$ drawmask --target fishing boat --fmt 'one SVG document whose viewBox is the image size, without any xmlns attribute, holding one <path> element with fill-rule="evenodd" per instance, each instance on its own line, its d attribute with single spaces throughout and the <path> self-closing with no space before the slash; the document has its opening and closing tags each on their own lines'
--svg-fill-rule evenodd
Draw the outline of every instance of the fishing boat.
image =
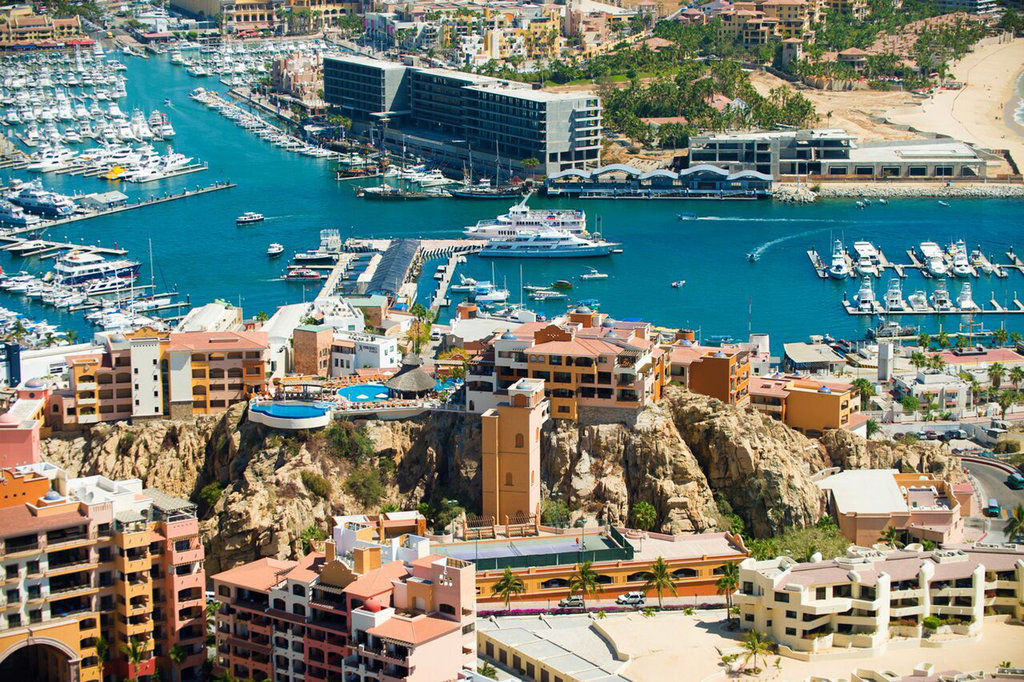
<svg viewBox="0 0 1024 682">
<path fill-rule="evenodd" d="M 932 306 L 936 311 L 943 312 L 947 312 L 953 310 L 954 306 L 948 291 L 945 280 L 940 281 L 935 290 L 931 295 L 931 300 Z"/>
<path fill-rule="evenodd" d="M 907 299 L 911 309 L 917 311 L 926 311 L 928 308 L 928 301 L 926 292 L 922 290 L 917 290 L 909 295 Z"/>
<path fill-rule="evenodd" d="M 593 280 L 606 279 L 609 277 L 608 274 L 600 272 L 594 268 L 589 268 L 589 271 L 580 275 L 580 279 L 585 280 Z"/>
<path fill-rule="evenodd" d="M 268 257 L 273 258 L 279 257 L 283 253 L 284 249 L 283 245 L 279 243 L 271 243 L 267 249 L 267 253 Z"/>
<path fill-rule="evenodd" d="M 864 312 L 874 312 L 878 306 L 878 302 L 873 290 L 872 281 L 870 277 L 864 277 L 857 293 L 853 298 L 854 302 L 857 306 L 858 310 Z"/>
<path fill-rule="evenodd" d="M 948 267 L 942 249 L 934 242 L 929 241 L 920 243 L 919 249 L 922 255 L 927 272 L 933 276 L 938 277 L 944 277 L 948 272 Z"/>
<path fill-rule="evenodd" d="M 264 221 L 264 215 L 256 212 L 247 212 L 236 218 L 236 225 L 248 225 Z"/>
<path fill-rule="evenodd" d="M 840 240 L 835 240 L 833 247 L 831 263 L 827 271 L 828 276 L 833 279 L 845 279 L 849 277 L 850 273 L 850 269 L 845 250 Z"/>
<path fill-rule="evenodd" d="M 973 274 L 967 252 L 967 248 L 964 240 L 960 239 L 949 245 L 948 252 L 952 259 L 951 273 L 956 277 L 961 278 L 965 278 L 969 277 Z"/>
<path fill-rule="evenodd" d="M 956 300 L 956 306 L 959 310 L 966 311 L 975 311 L 979 310 L 979 306 L 973 301 L 972 294 L 971 285 L 969 282 L 965 282 L 962 286 L 961 291 Z"/>
<path fill-rule="evenodd" d="M 888 312 L 895 312 L 902 311 L 907 309 L 907 305 L 903 297 L 899 278 L 893 277 L 890 281 L 886 292 L 883 299 L 883 303 L 884 309 Z"/>
</svg>

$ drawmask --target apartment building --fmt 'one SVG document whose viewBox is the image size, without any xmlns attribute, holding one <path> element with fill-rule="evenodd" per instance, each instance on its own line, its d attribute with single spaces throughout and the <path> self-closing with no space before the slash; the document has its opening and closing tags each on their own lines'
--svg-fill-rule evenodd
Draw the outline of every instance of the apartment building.
<svg viewBox="0 0 1024 682">
<path fill-rule="evenodd" d="M 974 409 L 972 385 L 958 376 L 941 372 L 919 372 L 912 375 L 897 375 L 893 377 L 894 396 L 899 400 L 906 396 L 916 397 L 923 408 L 928 407 L 938 415 L 948 411 L 955 419 L 966 415 Z"/>
<path fill-rule="evenodd" d="M 545 394 L 550 403 L 551 417 L 576 421 L 583 409 L 638 410 L 659 399 L 663 388 L 669 382 L 669 364 L 665 350 L 658 346 L 650 323 L 619 321 L 581 306 L 563 317 L 550 321 L 525 323 L 491 340 L 489 349 L 483 352 L 467 373 L 467 410 L 479 412 L 498 406 L 507 388 L 523 377 L 545 381 Z"/>
<path fill-rule="evenodd" d="M 7 411 L 0 415 L 0 467 L 11 467 L 34 463 L 40 460 L 40 438 L 50 430 L 44 426 L 47 406 L 52 390 L 51 386 L 38 379 L 30 379 L 17 387 L 12 401 Z"/>
<path fill-rule="evenodd" d="M 833 12 L 847 15 L 861 21 L 865 20 L 870 13 L 870 7 L 867 0 L 824 0 L 823 4 L 824 8 Z"/>
<path fill-rule="evenodd" d="M 825 430 L 840 428 L 850 430 L 863 429 L 867 420 L 860 412 L 860 402 L 857 391 L 851 384 L 832 381 L 822 381 L 799 375 L 785 375 L 778 373 L 772 376 L 754 377 L 749 382 L 750 406 L 810 437 L 819 437 Z"/>
<path fill-rule="evenodd" d="M 928 615 L 941 619 L 942 634 L 977 636 L 981 632 L 985 615 L 1006 614 L 1019 619 L 1024 611 L 1024 548 L 1008 545 L 957 549 L 882 551 L 853 546 L 845 557 L 799 564 L 787 556 L 765 561 L 747 559 L 740 564 L 739 591 L 733 596 L 743 627 L 757 629 L 770 635 L 779 645 L 782 653 L 801 652 L 805 655 L 836 647 L 882 652 L 891 638 L 919 638 L 928 631 L 923 624 Z"/>
<path fill-rule="evenodd" d="M 885 529 L 891 527 L 904 532 L 908 541 L 928 540 L 943 545 L 962 541 L 964 527 L 963 518 L 974 510 L 973 489 L 970 485 L 956 486 L 928 474 L 915 473 L 903 474 L 891 469 L 844 470 L 816 482 L 828 496 L 830 510 L 836 516 L 841 532 L 854 544 L 869 546 L 877 542 Z"/>
<path fill-rule="evenodd" d="M 321 27 L 334 25 L 341 21 L 345 16 L 359 13 L 362 7 L 363 2 L 337 2 L 333 0 L 288 0 L 288 6 L 294 11 L 309 10 L 311 17 L 311 28 L 315 29 Z"/>
<path fill-rule="evenodd" d="M 720 21 L 718 29 L 718 36 L 720 40 L 741 42 L 744 47 L 753 47 L 766 44 L 776 38 L 778 20 L 767 16 L 764 12 L 752 9 L 736 9 L 727 10 L 719 15 Z"/>
<path fill-rule="evenodd" d="M 426 682 L 456 679 L 460 670 L 475 664 L 475 573 L 472 563 L 436 555 L 382 562 L 381 546 L 352 548 L 348 553 L 335 552 L 335 539 L 326 541 L 323 553 L 312 552 L 296 562 L 265 558 L 213 576 L 214 591 L 223 604 L 217 615 L 217 667 L 238 676 L 283 682 L 343 679 L 348 681 L 419 680 Z M 371 525 L 362 525 L 361 531 L 372 536 Z"/>
<path fill-rule="evenodd" d="M 715 398 L 732 405 L 744 405 L 749 402 L 750 358 L 749 351 L 736 347 L 709 347 L 697 345 L 687 340 L 682 340 L 679 344 L 668 349 L 671 381 L 684 385 L 692 391 Z"/>
<path fill-rule="evenodd" d="M 785 39 L 796 38 L 806 42 L 811 42 L 814 38 L 813 25 L 820 19 L 818 0 L 765 0 L 759 8 L 767 18 L 776 20 L 774 38 Z"/>
<path fill-rule="evenodd" d="M 268 349 L 266 334 L 261 332 L 164 332 L 143 328 L 127 334 L 111 334 L 103 337 L 101 351 L 68 357 L 69 388 L 54 391 L 47 412 L 49 423 L 56 429 L 71 429 L 100 422 L 149 419 L 165 417 L 184 418 L 194 415 L 216 413 L 265 389 Z"/>
<path fill-rule="evenodd" d="M 531 89 L 530 85 L 444 69 L 422 68 L 352 56 L 325 57 L 324 76 L 325 100 L 350 116 L 366 131 L 387 120 L 388 134 L 427 154 L 438 153 L 451 163 L 465 164 L 472 152 L 477 163 L 492 163 L 496 156 L 520 172 L 528 170 L 549 173 L 570 168 L 590 168 L 600 165 L 601 100 L 591 93 L 557 93 Z M 527 169 L 521 161 L 535 158 L 540 165 Z M 436 137 L 437 132 L 446 135 L 443 145 Z"/>
<path fill-rule="evenodd" d="M 283 28 L 283 21 L 281 12 L 285 6 L 285 0 L 221 0 L 220 12 L 224 29 L 230 33 L 237 33 L 267 31 L 278 31 Z"/>
<path fill-rule="evenodd" d="M 0 498 L 0 556 L 5 582 L 0 619 L 0 674 L 28 679 L 101 681 L 101 664 L 96 647 L 100 636 L 108 643 L 109 659 L 103 664 L 104 676 L 149 680 L 175 672 L 183 680 L 199 680 L 205 658 L 205 578 L 202 565 L 204 554 L 193 504 L 145 487 L 138 479 L 115 481 L 99 476 L 69 479 L 62 469 L 43 462 L 0 470 L 3 492 Z M 123 649 L 131 642 L 138 642 L 141 655 L 130 660 Z M 170 651 L 180 646 L 185 658 L 178 664 L 171 662 Z"/>
<path fill-rule="evenodd" d="M 47 14 L 36 14 L 30 4 L 8 6 L 0 10 L 0 47 L 10 47 L 55 46 L 62 43 L 82 41 L 87 42 L 88 38 L 84 35 L 79 16 L 67 18 L 55 18 Z"/>
<path fill-rule="evenodd" d="M 398 368 L 401 364 L 401 356 L 396 338 L 355 332 L 337 331 L 329 325 L 303 325 L 295 329 L 292 340 L 294 369 L 296 374 L 326 378 L 334 378 L 355 375 L 359 369 Z"/>
</svg>

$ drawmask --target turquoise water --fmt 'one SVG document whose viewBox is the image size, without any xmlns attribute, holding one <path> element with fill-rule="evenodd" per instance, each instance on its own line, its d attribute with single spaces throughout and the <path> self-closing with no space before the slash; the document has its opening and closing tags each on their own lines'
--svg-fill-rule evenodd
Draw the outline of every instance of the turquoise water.
<svg viewBox="0 0 1024 682">
<path fill-rule="evenodd" d="M 881 247 L 892 261 L 908 262 L 904 251 L 927 239 L 943 244 L 960 237 L 1004 263 L 1007 247 L 1024 245 L 1024 202 L 1008 200 L 957 200 L 944 209 L 934 199 L 896 201 L 859 210 L 853 201 L 822 202 L 811 206 L 787 206 L 770 202 L 588 201 L 534 199 L 533 206 L 584 207 L 592 228 L 600 216 L 605 237 L 623 243 L 625 253 L 598 259 L 494 262 L 494 279 L 507 283 L 517 301 L 521 262 L 524 282 L 544 285 L 565 278 L 576 283 L 569 300 L 599 299 L 602 309 L 619 318 L 642 318 L 666 325 L 690 325 L 709 335 L 745 336 L 748 330 L 771 332 L 774 346 L 825 331 L 837 337 L 860 337 L 874 320 L 846 315 L 840 304 L 844 293 L 856 294 L 858 281 L 835 282 L 815 277 L 805 252 L 814 247 L 827 258 L 832 238 L 842 238 L 849 248 L 855 240 L 866 239 Z M 272 147 L 186 95 L 191 87 L 222 87 L 213 79 L 194 79 L 164 58 L 127 58 L 128 96 L 121 109 L 165 110 L 176 129 L 175 149 L 209 163 L 209 171 L 142 186 L 117 187 L 131 196 L 159 194 L 224 178 L 238 184 L 237 188 L 56 228 L 49 236 L 123 246 L 144 263 L 142 281 L 148 281 L 147 242 L 152 239 L 157 289 L 176 288 L 197 304 L 220 298 L 241 304 L 249 315 L 314 296 L 317 285 L 277 281 L 288 259 L 268 260 L 264 252 L 271 241 L 285 244 L 287 254 L 316 246 L 320 228 L 338 227 L 343 237 L 459 236 L 463 227 L 505 211 L 506 203 L 439 200 L 403 203 L 377 203 L 355 199 L 352 184 L 334 181 L 329 163 Z M 1024 298 L 1024 276 L 1014 271 L 1006 280 L 982 277 L 972 281 L 975 301 L 1007 303 L 1018 292 Z M 87 330 L 81 317 L 38 306 L 0 291 L 0 305 L 29 312 L 31 317 Z M 112 188 L 103 180 L 46 174 L 43 184 L 58 191 L 94 192 Z M 1024 331 L 1024 316 L 979 315 L 986 327 Z M 957 330 L 961 317 L 909 318 L 929 331 Z M 473 258 L 459 270 L 478 279 L 491 279 L 491 261 Z M 49 268 L 50 261 L 33 264 L 0 253 L 4 270 Z M 234 217 L 248 210 L 264 213 L 267 221 L 252 227 L 236 228 Z M 903 283 L 904 297 L 919 288 L 930 291 L 935 285 L 913 273 Z M 549 315 L 565 310 L 566 301 L 526 302 Z M 589 265 L 609 274 L 608 280 L 578 280 Z M 425 299 L 433 289 L 433 266 L 427 266 L 420 292 Z M 745 253 L 762 246 L 760 262 L 747 263 Z M 681 211 L 698 213 L 698 220 L 678 221 Z M 884 294 L 887 278 L 876 280 L 876 296 Z M 686 279 L 686 286 L 673 290 L 671 281 Z M 959 293 L 959 283 L 949 283 L 952 295 Z"/>
<path fill-rule="evenodd" d="M 389 396 L 389 389 L 383 384 L 369 383 L 339 388 L 336 393 L 349 402 L 360 403 L 387 400 Z"/>
<path fill-rule="evenodd" d="M 325 405 L 290 403 L 271 402 L 269 403 L 261 403 L 252 407 L 252 411 L 266 414 L 272 417 L 295 419 L 318 417 L 322 416 L 328 411 L 329 407 Z"/>
</svg>

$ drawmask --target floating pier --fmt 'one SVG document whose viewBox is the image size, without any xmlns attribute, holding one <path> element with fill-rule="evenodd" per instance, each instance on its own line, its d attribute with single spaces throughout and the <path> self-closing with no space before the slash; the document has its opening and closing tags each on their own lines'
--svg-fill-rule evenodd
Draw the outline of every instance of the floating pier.
<svg viewBox="0 0 1024 682">
<path fill-rule="evenodd" d="M 989 301 L 990 308 L 978 307 L 972 310 L 938 310 L 930 306 L 918 309 L 908 308 L 897 310 L 887 310 L 883 307 L 879 310 L 859 310 L 855 304 L 848 300 L 843 300 L 842 305 L 848 314 L 862 316 L 872 316 L 880 314 L 889 315 L 954 315 L 958 316 L 981 315 L 1009 315 L 1024 314 L 1024 303 L 1015 297 L 1012 302 L 1013 308 L 1004 308 L 993 300 Z"/>
<path fill-rule="evenodd" d="M 122 256 L 127 254 L 127 250 L 118 248 L 104 247 L 97 245 L 85 245 L 66 242 L 39 240 L 42 244 L 39 248 L 30 252 L 17 252 L 18 256 L 26 257 L 37 256 L 45 258 L 52 257 L 61 251 L 70 250 L 78 250 L 107 255 L 117 255 Z M 0 241 L 7 243 L 0 247 L 0 250 L 9 250 L 16 246 L 36 240 L 7 235 L 0 235 Z"/>
</svg>

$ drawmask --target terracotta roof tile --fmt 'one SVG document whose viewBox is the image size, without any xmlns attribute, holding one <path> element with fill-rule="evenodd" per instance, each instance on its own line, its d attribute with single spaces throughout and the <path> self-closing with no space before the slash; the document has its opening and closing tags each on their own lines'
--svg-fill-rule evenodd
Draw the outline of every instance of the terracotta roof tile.
<svg viewBox="0 0 1024 682">
<path fill-rule="evenodd" d="M 431 616 L 420 615 L 413 618 L 407 618 L 399 616 L 392 617 L 380 625 L 366 630 L 368 634 L 392 639 L 415 646 L 437 638 L 448 633 L 459 630 L 460 626 L 457 622 L 450 621 Z"/>
</svg>

